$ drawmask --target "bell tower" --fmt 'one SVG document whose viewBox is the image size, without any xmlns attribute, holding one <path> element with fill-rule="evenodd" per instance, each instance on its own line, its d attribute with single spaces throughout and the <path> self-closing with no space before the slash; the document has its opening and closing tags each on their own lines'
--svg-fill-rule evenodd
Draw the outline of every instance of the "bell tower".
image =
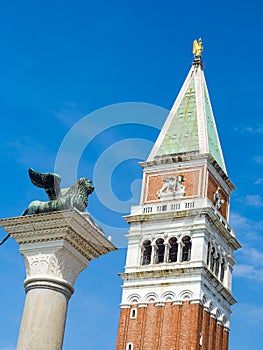
<svg viewBox="0 0 263 350">
<path fill-rule="evenodd" d="M 227 174 L 204 74 L 202 59 L 203 44 L 200 39 L 195 41 L 193 46 L 194 60 L 184 83 L 155 144 L 147 160 L 141 163 L 143 170 L 143 181 L 140 204 L 131 208 L 131 213 L 124 218 L 130 225 L 125 272 L 121 274 L 123 281 L 123 290 L 117 344 L 116 350 L 228 350 L 230 307 L 236 302 L 232 295 L 232 270 L 235 263 L 233 253 L 241 247 L 228 223 L 229 215 L 230 194 L 235 188 Z"/>
</svg>

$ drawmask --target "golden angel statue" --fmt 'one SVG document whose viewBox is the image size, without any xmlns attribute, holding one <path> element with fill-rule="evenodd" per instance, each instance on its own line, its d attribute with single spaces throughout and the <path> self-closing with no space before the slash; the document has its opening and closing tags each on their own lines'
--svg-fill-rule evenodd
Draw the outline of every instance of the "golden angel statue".
<svg viewBox="0 0 263 350">
<path fill-rule="evenodd" d="M 202 54 L 203 49 L 204 49 L 202 45 L 202 40 L 200 37 L 198 40 L 194 40 L 193 45 L 193 53 L 195 57 L 200 57 Z"/>
</svg>

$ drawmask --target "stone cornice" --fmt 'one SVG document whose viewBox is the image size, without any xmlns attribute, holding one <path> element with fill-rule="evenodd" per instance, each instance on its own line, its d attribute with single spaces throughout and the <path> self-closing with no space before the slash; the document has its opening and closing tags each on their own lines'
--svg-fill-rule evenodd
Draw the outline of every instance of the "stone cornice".
<svg viewBox="0 0 263 350">
<path fill-rule="evenodd" d="M 43 242 L 64 240 L 78 251 L 82 255 L 89 260 L 91 260 L 116 249 L 116 248 L 104 235 L 102 230 L 87 213 L 83 214 L 75 210 L 67 210 L 65 211 L 61 211 L 9 218 L 0 220 L 0 224 L 6 232 L 18 242 L 20 246 L 22 245 Z"/>
<path fill-rule="evenodd" d="M 219 295 L 231 305 L 237 303 L 236 299 L 234 298 L 229 290 L 223 286 L 223 285 L 212 273 L 207 267 L 203 268 L 202 274 L 203 276 L 209 283 L 205 285 L 206 289 L 208 289 L 213 295 L 214 293 L 213 289 L 215 290 L 218 295 Z M 208 286 L 213 286 L 213 288 L 212 288 Z"/>
<path fill-rule="evenodd" d="M 144 281 L 148 282 L 152 280 L 158 280 L 160 285 L 163 284 L 172 283 L 170 278 L 177 278 L 176 284 L 180 283 L 179 278 L 182 278 L 182 283 L 186 283 L 186 278 L 189 277 L 192 281 L 196 279 L 206 286 L 204 287 L 209 290 L 210 293 L 215 294 L 215 292 L 222 296 L 225 301 L 231 305 L 235 304 L 237 302 L 229 290 L 225 288 L 222 284 L 207 268 L 203 266 L 204 267 L 174 268 L 158 270 L 129 272 L 119 274 L 121 278 L 125 281 L 137 283 L 139 280 L 143 285 Z M 123 287 L 125 290 L 125 285 Z"/>
</svg>

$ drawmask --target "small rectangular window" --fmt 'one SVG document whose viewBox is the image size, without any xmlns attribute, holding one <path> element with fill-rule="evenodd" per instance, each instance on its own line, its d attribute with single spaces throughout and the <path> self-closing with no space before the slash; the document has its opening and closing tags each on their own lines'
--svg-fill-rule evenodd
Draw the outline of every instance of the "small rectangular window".
<svg viewBox="0 0 263 350">
<path fill-rule="evenodd" d="M 132 308 L 130 312 L 130 319 L 136 319 L 137 315 L 137 309 L 136 308 Z"/>
<path fill-rule="evenodd" d="M 127 342 L 126 350 L 133 350 L 133 343 L 129 342 L 128 344 Z"/>
</svg>

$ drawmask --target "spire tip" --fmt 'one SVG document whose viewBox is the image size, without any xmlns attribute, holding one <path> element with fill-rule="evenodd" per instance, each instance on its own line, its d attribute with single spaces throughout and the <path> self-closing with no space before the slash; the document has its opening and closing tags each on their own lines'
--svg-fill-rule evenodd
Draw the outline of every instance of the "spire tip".
<svg viewBox="0 0 263 350">
<path fill-rule="evenodd" d="M 194 58 L 199 58 L 203 55 L 202 54 L 204 47 L 202 45 L 202 40 L 200 37 L 198 40 L 194 40 L 193 45 L 193 49 L 192 51 L 194 55 Z"/>
<path fill-rule="evenodd" d="M 196 67 L 199 66 L 201 66 L 202 70 L 204 68 L 203 66 L 202 57 L 202 53 L 204 49 L 203 45 L 202 44 L 202 40 L 200 37 L 198 40 L 194 40 L 193 45 L 193 49 L 192 51 L 194 55 L 194 59 L 192 64 Z"/>
</svg>

